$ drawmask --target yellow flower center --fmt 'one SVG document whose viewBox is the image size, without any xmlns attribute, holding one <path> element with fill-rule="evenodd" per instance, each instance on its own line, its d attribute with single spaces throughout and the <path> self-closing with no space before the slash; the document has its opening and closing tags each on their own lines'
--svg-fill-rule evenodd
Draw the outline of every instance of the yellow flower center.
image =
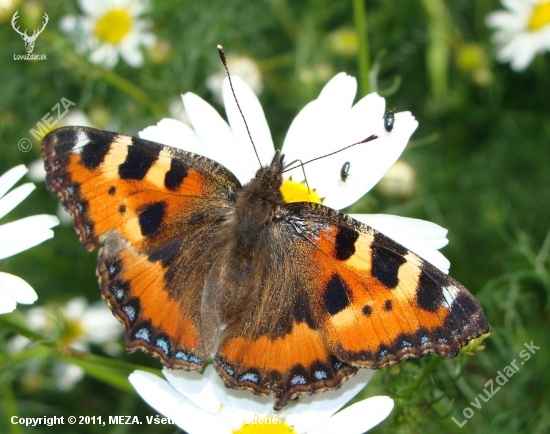
<svg viewBox="0 0 550 434">
<path fill-rule="evenodd" d="M 314 190 L 310 189 L 305 185 L 301 183 L 295 182 L 289 179 L 284 180 L 280 190 L 286 203 L 295 202 L 301 202 L 305 201 L 310 202 L 321 203 L 321 200 L 318 195 Z"/>
<path fill-rule="evenodd" d="M 62 341 L 68 344 L 72 343 L 82 336 L 84 332 L 84 329 L 79 321 L 66 321 L 65 327 L 65 332 L 61 338 Z"/>
<path fill-rule="evenodd" d="M 95 35 L 101 40 L 108 43 L 113 44 L 119 43 L 130 31 L 132 24 L 132 16 L 124 9 L 112 9 L 100 18 L 97 22 L 95 30 Z"/>
<path fill-rule="evenodd" d="M 532 31 L 536 31 L 549 24 L 550 24 L 550 1 L 540 3 L 535 7 L 532 15 L 529 21 L 528 29 Z"/>
<path fill-rule="evenodd" d="M 242 427 L 237 430 L 233 431 L 233 434 L 298 434 L 295 430 L 284 422 L 282 419 L 275 417 L 271 417 L 256 417 L 252 420 L 243 424 Z"/>
</svg>

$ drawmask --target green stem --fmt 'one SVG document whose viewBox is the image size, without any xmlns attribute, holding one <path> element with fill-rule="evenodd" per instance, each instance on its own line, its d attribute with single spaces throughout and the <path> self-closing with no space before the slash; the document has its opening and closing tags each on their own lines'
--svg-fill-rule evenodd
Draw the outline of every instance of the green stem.
<svg viewBox="0 0 550 434">
<path fill-rule="evenodd" d="M 357 34 L 359 48 L 358 53 L 359 87 L 360 97 L 367 95 L 370 91 L 369 75 L 370 65 L 368 35 L 367 14 L 365 4 L 365 0 L 353 0 L 353 10 L 354 22 Z"/>
<path fill-rule="evenodd" d="M 161 107 L 151 101 L 145 92 L 142 91 L 139 87 L 112 71 L 104 69 L 98 66 L 93 69 L 93 73 L 101 77 L 108 83 L 116 87 L 143 105 L 147 107 L 152 114 L 159 116 L 165 115 L 165 110 Z"/>
<path fill-rule="evenodd" d="M 438 356 L 433 358 L 425 367 L 422 372 L 410 386 L 405 390 L 404 394 L 407 399 L 419 388 L 422 383 L 435 369 L 439 364 L 445 360 L 443 357 Z"/>
<path fill-rule="evenodd" d="M 46 340 L 46 338 L 40 334 L 36 332 L 31 330 L 25 326 L 21 324 L 11 320 L 12 315 L 8 314 L 3 314 L 5 315 L 0 315 L 0 327 L 10 331 L 21 335 L 35 342 L 40 341 Z"/>
<path fill-rule="evenodd" d="M 12 386 L 10 381 L 5 381 L 2 386 L 2 390 L 3 404 L 5 417 L 4 419 L 8 429 L 7 431 L 11 434 L 21 434 L 22 432 L 19 424 L 12 424 L 10 419 L 14 416 L 18 416 L 16 401 Z"/>
<path fill-rule="evenodd" d="M 444 0 L 420 0 L 428 17 L 428 46 L 426 56 L 426 60 L 427 68 L 430 79 L 432 92 L 435 98 L 440 101 L 444 101 L 448 92 L 448 73 L 450 53 L 450 34 L 452 26 L 452 21 Z"/>
<path fill-rule="evenodd" d="M 0 327 L 26 337 L 34 342 L 50 348 L 55 352 L 58 357 L 63 359 L 68 362 L 77 363 L 81 361 L 114 370 L 121 371 L 127 375 L 135 370 L 142 370 L 156 374 L 159 374 L 159 370 L 138 365 L 106 357 L 76 350 L 65 343 L 49 340 L 41 334 L 31 330 L 22 325 L 10 320 L 10 315 L 0 315 Z"/>
<path fill-rule="evenodd" d="M 278 18 L 284 30 L 289 37 L 292 41 L 296 42 L 298 33 L 297 30 L 299 27 L 297 23 L 291 8 L 286 0 L 270 0 L 269 2 L 271 5 L 273 11 Z"/>
<path fill-rule="evenodd" d="M 159 375 L 159 370 L 157 369 L 146 367 L 127 362 L 77 350 L 63 343 L 56 343 L 54 349 L 57 354 L 58 358 L 68 362 L 77 364 L 81 361 L 106 368 L 124 372 L 124 373 L 129 374 L 136 370 L 141 370 Z"/>
</svg>

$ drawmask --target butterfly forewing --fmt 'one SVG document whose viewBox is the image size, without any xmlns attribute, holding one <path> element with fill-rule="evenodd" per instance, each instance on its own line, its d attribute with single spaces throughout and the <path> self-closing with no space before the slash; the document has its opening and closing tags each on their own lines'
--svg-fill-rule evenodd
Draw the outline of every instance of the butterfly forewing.
<svg viewBox="0 0 550 434">
<path fill-rule="evenodd" d="M 233 207 L 236 193 L 241 187 L 237 179 L 227 170 L 209 159 L 171 147 L 124 135 L 80 127 L 68 127 L 56 130 L 46 136 L 43 142 L 43 152 L 47 173 L 47 187 L 58 195 L 73 219 L 82 244 L 90 251 L 101 242 L 105 245 L 100 249 L 97 273 L 103 296 L 115 314 L 125 327 L 128 351 L 141 349 L 158 357 L 168 366 L 195 369 L 202 367 L 209 355 L 216 329 L 204 330 L 201 312 L 202 292 L 215 246 L 211 241 Z"/>
</svg>

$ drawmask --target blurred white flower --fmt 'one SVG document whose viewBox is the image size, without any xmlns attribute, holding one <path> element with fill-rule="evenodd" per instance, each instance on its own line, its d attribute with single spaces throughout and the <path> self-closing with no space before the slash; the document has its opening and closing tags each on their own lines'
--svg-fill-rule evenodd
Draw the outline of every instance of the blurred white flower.
<svg viewBox="0 0 550 434">
<path fill-rule="evenodd" d="M 130 375 L 129 380 L 145 401 L 157 411 L 169 418 L 178 426 L 190 434 L 212 433 L 223 434 L 249 434 L 269 432 L 274 434 L 295 433 L 325 434 L 339 432 L 350 434 L 361 434 L 375 426 L 387 417 L 393 408 L 393 401 L 387 396 L 378 396 L 360 401 L 339 412 L 338 411 L 366 386 L 374 371 L 360 370 L 355 377 L 345 382 L 339 390 L 301 397 L 275 413 L 273 409 L 275 398 L 271 397 L 264 398 L 255 396 L 247 391 L 227 389 L 213 367 L 209 364 L 203 374 L 178 370 L 163 369 L 163 373 L 168 382 L 148 372 L 136 371 Z"/>
<path fill-rule="evenodd" d="M 522 72 L 532 61 L 536 54 L 550 50 L 550 0 L 501 0 L 502 5 L 508 10 L 500 10 L 490 13 L 486 18 L 486 23 L 488 27 L 497 29 L 492 39 L 499 47 L 496 58 L 503 63 L 510 62 L 512 69 Z"/>
<path fill-rule="evenodd" d="M 228 68 L 232 76 L 234 75 L 240 77 L 250 88 L 258 96 L 262 93 L 263 89 L 262 75 L 258 65 L 254 59 L 250 57 L 241 55 L 227 55 L 226 58 Z M 206 85 L 210 91 L 214 94 L 215 98 L 222 104 L 224 97 L 222 94 L 222 85 L 226 77 L 226 72 L 224 68 L 217 72 L 207 77 L 206 81 Z"/>
<path fill-rule="evenodd" d="M 281 189 L 286 202 L 303 200 L 320 202 L 335 209 L 342 209 L 352 204 L 369 191 L 398 159 L 418 124 L 410 112 L 395 113 L 394 128 L 389 132 L 384 128 L 385 100 L 375 93 L 368 95 L 353 105 L 357 87 L 356 79 L 341 72 L 326 84 L 318 98 L 305 106 L 292 122 L 282 148 L 287 162 L 298 160 L 305 161 L 337 151 L 375 134 L 379 138 L 305 165 L 311 194 L 303 183 L 304 177 L 300 168 L 284 173 L 285 180 Z M 229 126 L 212 106 L 195 94 L 189 92 L 183 96 L 183 102 L 193 128 L 174 119 L 162 119 L 159 123 L 140 132 L 140 137 L 202 155 L 215 160 L 229 169 L 244 184 L 254 177 L 259 165 L 243 121 L 226 79 L 223 85 L 223 94 Z M 409 218 L 379 215 L 374 218 L 361 214 L 354 217 L 385 234 L 426 259 L 444 272 L 448 272 L 450 262 L 437 250 L 447 244 L 446 230 L 433 223 Z M 234 88 L 254 141 L 262 166 L 270 163 L 275 151 L 270 131 L 261 105 L 253 91 L 236 76 L 232 76 Z M 342 182 L 342 168 L 348 163 L 347 178 Z"/>
<path fill-rule="evenodd" d="M 44 241 L 53 237 L 52 227 L 56 226 L 59 222 L 56 217 L 49 215 L 36 215 L 0 225 L 0 259 L 8 257 L 30 248 Z M 11 312 L 15 309 L 17 303 L 26 304 L 32 304 L 37 299 L 37 295 L 33 288 L 21 278 L 4 272 L 0 272 L 0 314 Z M 35 187 L 32 183 L 26 183 L 7 193 L 28 171 L 25 166 L 20 165 L 11 169 L 0 177 L 0 218 L 4 217 L 31 193 Z"/>
<path fill-rule="evenodd" d="M 77 51 L 81 54 L 89 53 L 89 60 L 93 63 L 100 64 L 107 68 L 113 68 L 117 63 L 120 57 L 132 67 L 141 67 L 145 61 L 141 50 L 142 46 L 148 47 L 153 45 L 156 40 L 155 36 L 147 30 L 151 27 L 151 21 L 138 18 L 149 10 L 148 0 L 79 0 L 80 9 L 86 14 L 82 16 L 75 16 L 71 15 L 63 17 L 60 22 L 61 29 L 72 36 L 75 41 Z"/>
<path fill-rule="evenodd" d="M 76 297 L 67 302 L 64 306 L 57 308 L 53 306 L 32 308 L 27 311 L 26 316 L 29 327 L 48 336 L 60 334 L 59 340 L 78 350 L 86 352 L 90 351 L 90 345 L 98 345 L 107 353 L 114 356 L 120 354 L 122 347 L 117 341 L 121 336 L 123 328 L 103 301 L 89 305 L 83 297 Z M 75 384 L 83 378 L 85 374 L 84 370 L 78 366 L 62 362 L 55 362 L 53 368 L 53 374 L 57 387 L 64 392 L 73 388 Z M 19 352 L 31 342 L 23 336 L 17 336 L 10 341 L 9 347 L 11 352 Z"/>
<path fill-rule="evenodd" d="M 399 160 L 392 165 L 377 185 L 378 190 L 383 194 L 388 196 L 407 197 L 412 196 L 416 190 L 416 173 L 414 169 L 410 164 L 403 160 Z"/>
</svg>

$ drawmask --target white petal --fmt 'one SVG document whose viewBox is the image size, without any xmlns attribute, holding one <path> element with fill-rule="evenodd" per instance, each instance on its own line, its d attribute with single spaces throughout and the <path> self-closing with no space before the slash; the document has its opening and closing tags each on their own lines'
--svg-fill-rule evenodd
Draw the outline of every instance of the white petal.
<svg viewBox="0 0 550 434">
<path fill-rule="evenodd" d="M 46 309 L 40 305 L 39 307 L 35 307 L 28 310 L 26 315 L 27 319 L 27 322 L 32 329 L 38 331 L 44 331 L 45 328 L 48 322 L 48 318 Z"/>
<path fill-rule="evenodd" d="M 85 339 L 96 344 L 100 344 L 113 341 L 119 338 L 122 332 L 122 329 L 119 322 L 114 316 L 104 302 L 100 302 L 88 307 L 87 308 L 81 318 L 81 324 L 85 334 Z"/>
<path fill-rule="evenodd" d="M 446 235 L 448 231 L 437 224 L 423 220 L 390 215 L 378 214 L 351 214 L 350 216 L 372 227 L 398 243 L 404 246 L 447 274 L 451 263 L 437 250 L 447 245 L 448 241 Z"/>
<path fill-rule="evenodd" d="M 331 434 L 336 432 L 340 432 L 348 434 L 362 434 L 378 424 L 388 416 L 393 408 L 394 404 L 392 399 L 386 396 L 376 396 L 364 400 L 354 404 L 335 415 L 322 426 L 310 431 L 309 434 Z"/>
<path fill-rule="evenodd" d="M 15 302 L 23 304 L 32 304 L 38 299 L 37 295 L 33 288 L 25 281 L 19 277 L 8 273 L 0 272 L 0 292 L 5 292 L 9 293 Z"/>
<path fill-rule="evenodd" d="M 68 15 L 61 18 L 59 22 L 59 26 L 62 31 L 66 33 L 70 33 L 76 30 L 76 29 L 78 25 L 78 19 L 77 17 L 72 15 Z"/>
<path fill-rule="evenodd" d="M 28 170 L 24 165 L 19 165 L 9 170 L 3 174 L 0 178 L 0 198 L 4 196 L 6 192 L 26 174 Z"/>
<path fill-rule="evenodd" d="M 220 415 L 225 422 L 234 429 L 237 429 L 241 427 L 244 421 L 249 420 L 251 412 L 249 412 L 250 408 L 245 405 L 246 409 L 241 409 L 237 407 L 233 408 L 234 405 L 239 405 L 239 402 L 232 400 L 233 392 L 244 392 L 226 388 L 220 377 L 215 370 L 212 364 L 210 364 L 204 369 L 203 376 L 210 384 L 213 392 L 222 406 Z M 249 394 L 249 398 L 257 401 L 262 398 Z M 271 399 L 271 410 L 275 401 Z"/>
<path fill-rule="evenodd" d="M 524 13 L 530 9 L 531 7 L 528 3 L 521 0 L 501 0 L 501 3 L 509 10 L 517 14 L 521 14 Z"/>
<path fill-rule="evenodd" d="M 61 202 L 59 202 L 57 207 L 56 214 L 61 224 L 66 225 L 68 225 L 72 223 L 72 218 L 70 214 L 64 208 Z"/>
<path fill-rule="evenodd" d="M 183 97 L 184 104 L 194 129 L 210 157 L 226 167 L 243 183 L 247 182 L 251 179 L 247 177 L 248 169 L 242 167 L 237 150 L 238 149 L 229 126 L 212 106 L 198 96 L 192 93 L 186 93 Z"/>
<path fill-rule="evenodd" d="M 143 66 L 144 60 L 143 54 L 139 47 L 140 46 L 127 46 L 120 50 L 121 57 L 123 58 L 126 63 L 135 68 L 139 68 L 139 67 Z"/>
<path fill-rule="evenodd" d="M 28 183 L 18 187 L 10 192 L 4 196 L 0 198 L 0 219 L 13 209 L 27 197 L 35 188 L 34 184 Z"/>
<path fill-rule="evenodd" d="M 78 0 L 79 5 L 81 9 L 84 13 L 89 15 L 96 16 L 101 10 L 102 2 L 98 2 L 93 0 Z"/>
<path fill-rule="evenodd" d="M 346 128 L 348 116 L 356 90 L 356 79 L 340 72 L 323 89 L 318 99 L 309 103 L 301 110 L 293 121 L 286 136 L 282 151 L 286 157 L 286 161 L 290 162 L 299 159 L 303 162 L 333 152 L 353 143 Z M 316 177 L 318 173 L 322 173 L 324 169 L 318 169 L 322 163 L 327 163 L 322 159 L 308 165 L 308 178 L 313 177 L 312 186 L 316 189 Z M 291 171 L 294 180 L 299 182 L 304 179 L 301 169 Z M 319 178 L 323 180 L 322 174 Z"/>
<path fill-rule="evenodd" d="M 178 120 L 169 118 L 164 118 L 155 125 L 149 126 L 139 133 L 139 137 L 148 140 L 167 145 L 189 152 L 192 152 L 201 155 L 206 156 L 206 150 L 199 140 L 194 130 L 184 123 Z"/>
<path fill-rule="evenodd" d="M 69 364 L 61 362 L 57 362 L 54 366 L 54 370 L 53 371 L 57 387 L 62 391 L 66 392 L 72 389 L 78 382 L 84 378 L 85 374 L 84 369 L 76 365 Z"/>
<path fill-rule="evenodd" d="M 534 58 L 538 50 L 539 46 L 539 42 L 538 38 L 534 35 L 525 35 L 521 40 L 521 47 L 515 54 L 511 61 L 511 67 L 516 71 L 522 71 L 527 68 Z"/>
<path fill-rule="evenodd" d="M 283 416 L 288 424 L 294 426 L 297 432 L 309 432 L 310 430 L 323 424 L 335 413 L 363 389 L 374 374 L 374 370 L 360 369 L 356 376 L 346 381 L 340 389 L 336 390 L 308 396 L 304 395 L 300 396 L 296 405 L 292 407 L 292 403 L 289 404 L 289 409 L 285 412 L 285 408 L 281 411 Z"/>
<path fill-rule="evenodd" d="M 341 209 L 354 203 L 370 190 L 384 175 L 397 160 L 405 148 L 410 137 L 417 127 L 418 123 L 410 112 L 395 113 L 395 126 L 391 133 L 387 133 L 383 128 L 383 113 L 379 119 L 375 132 L 379 137 L 373 141 L 355 146 L 336 155 L 320 160 L 319 167 L 323 167 L 319 174 L 324 173 L 324 180 L 330 179 L 331 183 L 321 182 L 318 188 L 312 181 L 311 185 L 318 190 L 318 194 L 325 199 L 323 203 L 327 206 L 337 209 Z M 340 171 L 344 162 L 350 162 L 349 175 L 346 181 L 342 182 L 340 178 Z M 369 135 L 365 134 L 365 138 Z"/>
<path fill-rule="evenodd" d="M 83 319 L 88 307 L 88 303 L 86 299 L 80 296 L 81 297 L 76 297 L 68 301 L 63 308 L 63 312 L 66 318 L 70 321 L 75 321 Z"/>
<path fill-rule="evenodd" d="M 171 370 L 163 367 L 163 374 L 166 378 L 171 386 L 201 409 L 215 415 L 220 411 L 221 403 L 217 398 L 213 390 L 210 382 L 201 374 L 197 372 L 190 372 L 179 370 Z"/>
<path fill-rule="evenodd" d="M 496 11 L 491 13 L 486 17 L 485 22 L 488 27 L 497 28 L 501 28 L 507 31 L 517 31 L 523 28 L 523 23 L 518 18 L 518 17 L 508 12 L 502 11 Z"/>
<path fill-rule="evenodd" d="M 10 292 L 2 288 L 1 281 L 0 282 L 0 314 L 3 314 L 11 312 L 16 309 L 16 302 L 13 298 Z"/>
<path fill-rule="evenodd" d="M 31 163 L 29 166 L 28 176 L 30 180 L 38 182 L 44 182 L 46 177 L 46 172 L 44 166 L 44 162 L 42 158 L 39 158 Z"/>
<path fill-rule="evenodd" d="M 156 410 L 165 416 L 171 419 L 181 428 L 191 434 L 217 433 L 224 434 L 230 434 L 231 430 L 229 426 L 224 423 L 221 418 L 213 416 L 195 406 L 182 395 L 180 394 L 164 380 L 153 374 L 141 371 L 136 371 L 129 376 L 130 382 L 136 390 L 147 403 Z"/>
<path fill-rule="evenodd" d="M 272 160 L 274 153 L 274 147 L 270 131 L 261 105 L 258 99 L 252 90 L 238 76 L 233 76 L 232 79 L 234 90 L 239 104 L 245 118 L 261 162 L 261 165 L 268 165 Z M 230 87 L 228 79 L 225 79 L 222 88 L 224 103 L 227 115 L 237 146 L 242 165 L 246 166 L 249 170 L 248 178 L 252 178 L 260 165 L 257 159 L 242 117 L 239 111 Z"/>
<path fill-rule="evenodd" d="M 355 77 L 350 76 L 343 72 L 341 72 L 334 76 L 324 87 L 319 95 L 318 100 L 320 102 L 325 106 L 331 106 L 333 110 L 337 112 L 349 110 L 351 107 L 357 91 L 357 82 Z"/>
<path fill-rule="evenodd" d="M 48 215 L 38 215 L 25 218 L 5 224 L 0 226 L 0 259 L 13 255 L 36 245 L 48 239 L 53 237 L 53 231 L 49 230 L 52 227 L 57 225 L 59 221 L 56 217 Z"/>
</svg>

